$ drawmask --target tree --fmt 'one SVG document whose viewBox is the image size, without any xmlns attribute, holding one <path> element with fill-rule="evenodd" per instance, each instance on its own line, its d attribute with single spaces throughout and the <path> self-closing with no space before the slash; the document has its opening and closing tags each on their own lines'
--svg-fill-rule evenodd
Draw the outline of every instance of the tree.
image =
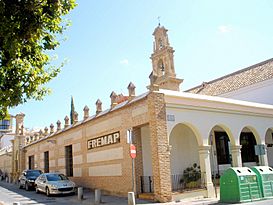
<svg viewBox="0 0 273 205">
<path fill-rule="evenodd" d="M 72 95 L 71 98 L 71 105 L 70 118 L 71 126 L 74 122 L 74 117 L 75 113 L 74 100 Z"/>
<path fill-rule="evenodd" d="M 51 66 L 48 51 L 53 50 L 60 44 L 58 38 L 69 25 L 69 22 L 62 18 L 76 6 L 75 0 L 0 0 L 0 118 L 4 116 L 8 108 L 13 107 L 26 102 L 30 99 L 40 100 L 51 91 L 44 85 L 56 76 L 60 71 L 60 66 Z"/>
</svg>

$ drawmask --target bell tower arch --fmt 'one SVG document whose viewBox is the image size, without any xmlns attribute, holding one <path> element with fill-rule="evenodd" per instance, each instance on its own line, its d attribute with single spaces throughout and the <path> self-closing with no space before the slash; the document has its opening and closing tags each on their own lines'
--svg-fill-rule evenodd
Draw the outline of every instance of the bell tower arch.
<svg viewBox="0 0 273 205">
<path fill-rule="evenodd" d="M 177 91 L 181 90 L 178 88 L 183 81 L 184 80 L 176 78 L 176 75 L 174 67 L 174 54 L 173 56 L 174 50 L 170 45 L 167 32 L 167 31 L 169 31 L 159 24 L 155 29 L 153 33 L 154 39 L 153 52 L 150 58 L 151 58 L 152 62 L 153 70 L 150 76 L 150 84 L 148 87 L 148 89 L 152 90 L 156 87 L 163 89 L 173 90 Z"/>
</svg>

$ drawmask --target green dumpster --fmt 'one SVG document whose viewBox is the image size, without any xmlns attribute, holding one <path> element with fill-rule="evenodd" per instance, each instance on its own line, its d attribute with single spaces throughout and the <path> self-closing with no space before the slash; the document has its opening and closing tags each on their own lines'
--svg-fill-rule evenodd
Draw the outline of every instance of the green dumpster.
<svg viewBox="0 0 273 205">
<path fill-rule="evenodd" d="M 250 168 L 244 167 L 234 167 L 227 169 L 224 173 L 220 178 L 220 201 L 223 202 L 247 202 L 256 200 L 260 200 L 262 198 L 260 186 L 256 175 Z"/>
<path fill-rule="evenodd" d="M 262 196 L 265 198 L 273 198 L 273 170 L 271 167 L 265 166 L 255 166 L 251 168 L 253 172 L 254 171 L 256 173 L 258 181 L 260 185 Z"/>
</svg>

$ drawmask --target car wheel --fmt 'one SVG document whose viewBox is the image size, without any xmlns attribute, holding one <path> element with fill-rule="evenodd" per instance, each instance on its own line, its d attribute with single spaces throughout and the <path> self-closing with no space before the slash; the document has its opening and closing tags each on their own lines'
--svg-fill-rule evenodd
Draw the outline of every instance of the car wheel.
<svg viewBox="0 0 273 205">
<path fill-rule="evenodd" d="M 35 191 L 38 195 L 40 192 L 37 186 L 35 187 Z"/>
<path fill-rule="evenodd" d="M 29 186 L 27 182 L 25 184 L 25 190 L 28 191 L 29 191 Z"/>
<path fill-rule="evenodd" d="M 19 179 L 18 184 L 19 189 L 22 189 L 22 183 L 21 185 L 20 181 Z"/>
<path fill-rule="evenodd" d="M 50 195 L 50 191 L 48 187 L 46 187 L 46 194 L 49 198 Z"/>
</svg>

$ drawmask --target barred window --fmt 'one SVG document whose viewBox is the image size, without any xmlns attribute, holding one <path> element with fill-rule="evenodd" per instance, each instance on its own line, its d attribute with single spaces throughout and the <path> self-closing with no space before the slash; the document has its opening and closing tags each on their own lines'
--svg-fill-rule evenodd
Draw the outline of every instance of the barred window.
<svg viewBox="0 0 273 205">
<path fill-rule="evenodd" d="M 29 169 L 34 169 L 34 155 L 32 155 L 28 157 L 29 161 Z"/>
<path fill-rule="evenodd" d="M 65 149 L 65 159 L 66 174 L 68 177 L 72 177 L 73 175 L 73 158 L 72 149 L 72 145 L 68 145 L 70 146 L 66 146 Z"/>
<path fill-rule="evenodd" d="M 231 164 L 231 156 L 229 148 L 230 141 L 228 136 L 226 132 L 215 132 L 216 149 L 217 153 L 217 160 L 219 165 L 224 164 Z"/>
<path fill-rule="evenodd" d="M 10 121 L 8 120 L 0 120 L 0 128 L 1 130 L 5 130 L 9 129 L 10 125 Z"/>
<path fill-rule="evenodd" d="M 254 136 L 252 132 L 242 132 L 240 136 L 240 143 L 242 146 L 241 150 L 242 162 L 258 162 L 258 158 L 255 154 L 255 148 L 254 148 L 256 144 L 257 144 Z"/>
<path fill-rule="evenodd" d="M 47 173 L 49 172 L 49 151 L 45 151 L 47 152 L 44 152 L 44 172 Z"/>
</svg>

